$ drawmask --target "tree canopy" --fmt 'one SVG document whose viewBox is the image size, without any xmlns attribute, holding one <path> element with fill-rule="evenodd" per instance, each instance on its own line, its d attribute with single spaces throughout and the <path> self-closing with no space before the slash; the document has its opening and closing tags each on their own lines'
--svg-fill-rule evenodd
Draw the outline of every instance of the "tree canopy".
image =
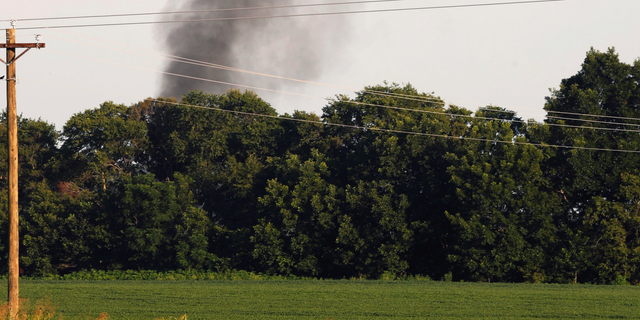
<svg viewBox="0 0 640 320">
<path fill-rule="evenodd" d="M 425 275 L 435 279 L 452 276 L 454 280 L 500 282 L 640 282 L 640 154 L 610 150 L 640 150 L 640 60 L 631 65 L 621 62 L 613 49 L 606 52 L 589 51 L 579 73 L 564 80 L 546 99 L 546 123 L 525 121 L 510 110 L 493 105 L 474 111 L 450 104 L 433 94 L 421 93 L 412 86 L 386 83 L 363 88 L 352 98 L 340 95 L 328 101 L 321 115 L 299 111 L 282 115 L 253 92 L 232 90 L 220 95 L 194 91 L 180 99 L 148 99 L 128 107 L 110 102 L 74 115 L 60 132 L 43 120 L 19 119 L 20 163 L 21 266 L 28 275 L 62 274 L 80 270 L 222 270 L 237 269 L 274 274 L 337 278 Z M 0 210 L 0 233 L 6 240 L 7 210 Z M 0 241 L 0 268 L 6 268 L 7 245 Z M 0 188 L 6 190 L 7 164 L 0 164 Z M 6 121 L 0 123 L 0 144 L 6 145 Z M 7 192 L 0 192 L 0 207 L 7 207 Z"/>
</svg>

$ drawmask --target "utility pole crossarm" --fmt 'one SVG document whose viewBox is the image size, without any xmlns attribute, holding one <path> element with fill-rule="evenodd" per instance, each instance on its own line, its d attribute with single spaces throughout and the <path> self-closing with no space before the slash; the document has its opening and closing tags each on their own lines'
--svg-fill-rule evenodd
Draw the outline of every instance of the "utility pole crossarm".
<svg viewBox="0 0 640 320">
<path fill-rule="evenodd" d="M 16 61 L 32 48 L 38 48 L 38 49 L 47 47 L 45 43 L 0 43 L 0 48 L 13 49 L 21 48 L 25 48 L 28 50 L 26 50 L 16 57 L 10 61 L 7 62 L 1 59 L 0 60 L 1 62 L 6 64 L 10 64 Z"/>
<path fill-rule="evenodd" d="M 8 43 L 0 43 L 0 48 L 7 48 L 11 49 L 22 48 L 45 48 L 45 43 L 12 43 L 14 44 Z"/>
</svg>

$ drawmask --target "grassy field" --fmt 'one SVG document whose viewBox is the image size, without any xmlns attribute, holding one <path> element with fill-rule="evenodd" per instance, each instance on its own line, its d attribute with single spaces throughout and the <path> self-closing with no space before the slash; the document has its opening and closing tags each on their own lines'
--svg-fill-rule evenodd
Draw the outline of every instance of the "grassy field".
<svg viewBox="0 0 640 320">
<path fill-rule="evenodd" d="M 188 320 L 205 319 L 422 319 L 426 318 L 443 319 L 640 319 L 640 286 L 542 285 L 432 282 L 406 281 L 163 281 L 73 281 L 21 280 L 21 296 L 34 301 L 48 296 L 68 318 L 81 314 L 107 312 L 111 319 L 150 319 L 188 314 Z M 1 289 L 6 302 L 6 281 L 2 281 Z"/>
</svg>

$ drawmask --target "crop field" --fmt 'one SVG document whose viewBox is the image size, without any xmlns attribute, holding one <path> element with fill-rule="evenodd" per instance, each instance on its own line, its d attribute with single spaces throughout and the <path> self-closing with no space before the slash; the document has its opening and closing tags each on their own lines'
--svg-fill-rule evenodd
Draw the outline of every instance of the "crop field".
<svg viewBox="0 0 640 320">
<path fill-rule="evenodd" d="M 29 298 L 31 302 L 48 297 L 68 319 L 81 314 L 86 315 L 107 312 L 110 319 L 150 319 L 176 317 L 187 314 L 189 320 L 204 319 L 456 319 L 601 319 L 605 318 L 626 319 L 640 319 L 640 286 L 550 285 L 466 283 L 423 281 L 290 280 L 285 281 L 141 281 L 21 280 L 21 297 Z M 6 280 L 0 288 L 6 302 Z"/>
</svg>

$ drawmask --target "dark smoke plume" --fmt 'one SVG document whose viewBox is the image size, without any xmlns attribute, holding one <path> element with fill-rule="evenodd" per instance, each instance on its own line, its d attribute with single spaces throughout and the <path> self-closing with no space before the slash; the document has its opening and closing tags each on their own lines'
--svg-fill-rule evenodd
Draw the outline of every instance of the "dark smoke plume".
<svg viewBox="0 0 640 320">
<path fill-rule="evenodd" d="M 336 51 L 347 41 L 348 28 L 343 17 L 333 16 L 331 17 L 309 17 L 222 21 L 170 24 L 161 26 L 159 30 L 167 52 L 174 55 L 247 70 L 299 79 L 312 80 L 316 79 L 335 64 Z M 297 84 L 286 81 L 174 62 L 170 62 L 165 69 L 167 72 L 214 80 L 275 89 L 287 88 L 293 90 Z M 283 5 L 300 3 L 300 1 L 284 0 L 234 0 L 186 0 L 173 5 L 169 10 L 207 10 L 221 8 L 230 8 Z M 223 93 L 232 87 L 224 85 L 166 75 L 162 78 L 161 95 L 167 97 L 180 97 L 192 90 L 200 90 L 211 93 Z M 278 9 L 204 13 L 172 16 L 168 19 L 200 19 L 235 16 L 239 17 L 290 14 L 304 12 L 328 12 L 332 8 L 307 8 L 305 9 Z M 263 92 L 256 92 L 262 96 Z"/>
</svg>

